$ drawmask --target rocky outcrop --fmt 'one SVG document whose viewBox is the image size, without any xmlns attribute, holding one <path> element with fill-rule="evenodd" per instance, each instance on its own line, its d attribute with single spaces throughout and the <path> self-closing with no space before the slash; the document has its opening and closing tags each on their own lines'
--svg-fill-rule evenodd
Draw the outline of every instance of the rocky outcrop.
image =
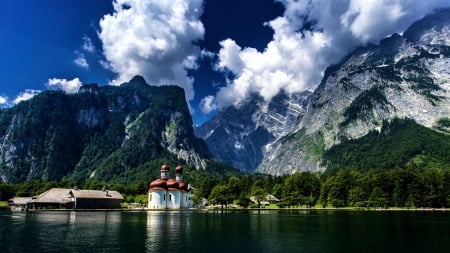
<svg viewBox="0 0 450 253">
<path fill-rule="evenodd" d="M 439 119 L 450 116 L 450 9 L 438 11 L 413 24 L 402 36 L 395 34 L 383 40 L 380 44 L 358 49 L 346 58 L 341 64 L 328 69 L 322 82 L 312 95 L 306 113 L 299 122 L 294 133 L 275 143 L 269 148 L 261 165 L 258 169 L 259 172 L 271 174 L 282 174 L 308 170 L 316 171 L 325 169 L 320 162 L 323 151 L 339 143 L 344 139 L 352 139 L 364 136 L 372 130 L 380 128 L 383 121 L 395 118 L 409 118 L 426 127 L 432 127 Z"/>
<path fill-rule="evenodd" d="M 210 121 L 195 129 L 196 135 L 204 139 L 215 158 L 234 167 L 247 172 L 253 172 L 260 164 L 264 157 L 265 147 L 288 133 L 295 127 L 296 123 L 303 115 L 309 98 L 310 92 L 306 92 L 288 95 L 283 93 L 276 96 L 269 103 L 256 95 L 236 106 L 228 108 L 224 111 L 220 112 Z"/>
<path fill-rule="evenodd" d="M 432 127 L 438 120 L 450 117 L 450 9 L 439 10 L 415 23 L 402 35 L 395 34 L 375 45 L 359 48 L 349 55 L 339 64 L 328 68 L 321 83 L 312 94 L 281 94 L 268 103 L 256 97 L 218 113 L 216 117 L 196 130 L 197 135 L 205 140 L 215 158 L 242 170 L 277 175 L 293 173 L 299 171 L 322 171 L 326 169 L 322 162 L 322 157 L 325 151 L 345 140 L 363 137 L 373 130 L 379 130 L 383 122 L 398 118 L 412 119 L 423 126 Z"/>
<path fill-rule="evenodd" d="M 175 86 L 166 86 L 156 87 L 148 85 L 142 77 L 137 76 L 129 82 L 117 87 L 91 84 L 82 86 L 77 94 L 68 94 L 58 91 L 46 91 L 27 101 L 23 101 L 14 107 L 2 109 L 0 113 L 0 176 L 2 182 L 21 182 L 34 179 L 51 180 L 60 180 L 64 178 L 79 180 L 94 178 L 101 180 L 138 180 L 139 176 L 148 172 L 151 161 L 159 159 L 173 159 L 194 166 L 199 169 L 205 169 L 207 160 L 211 156 L 204 142 L 194 136 L 192 120 L 190 116 L 183 89 Z"/>
</svg>

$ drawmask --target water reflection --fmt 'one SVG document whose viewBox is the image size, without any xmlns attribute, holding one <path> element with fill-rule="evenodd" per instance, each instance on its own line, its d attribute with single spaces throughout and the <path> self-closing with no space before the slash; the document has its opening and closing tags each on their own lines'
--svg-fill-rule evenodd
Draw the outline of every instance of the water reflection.
<svg viewBox="0 0 450 253">
<path fill-rule="evenodd" d="M 175 211 L 149 211 L 147 214 L 147 227 L 146 250 L 148 252 L 162 252 L 184 250 L 189 246 L 185 244 L 189 241 L 189 231 L 191 230 L 189 221 L 191 212 Z"/>
<path fill-rule="evenodd" d="M 104 248 L 113 249 L 117 249 L 119 240 L 118 233 L 121 220 L 121 212 L 78 212 L 72 211 L 70 212 L 41 212 L 29 215 L 31 224 L 35 224 L 32 229 L 37 236 L 35 238 L 37 244 L 36 247 L 42 250 L 49 252 L 61 250 L 67 251 L 80 252 L 90 249 L 93 251 Z M 54 242 L 61 242 L 59 244 Z"/>
<path fill-rule="evenodd" d="M 448 252 L 447 241 L 450 236 L 450 220 L 447 213 L 393 212 L 304 211 L 243 211 L 210 212 L 196 211 L 103 212 L 47 211 L 16 213 L 0 212 L 0 252 L 153 252 L 248 252 Z"/>
</svg>

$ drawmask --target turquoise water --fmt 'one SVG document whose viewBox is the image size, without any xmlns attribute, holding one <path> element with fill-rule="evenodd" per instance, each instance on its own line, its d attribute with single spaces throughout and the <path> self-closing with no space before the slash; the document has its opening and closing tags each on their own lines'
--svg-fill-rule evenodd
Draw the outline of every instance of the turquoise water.
<svg viewBox="0 0 450 253">
<path fill-rule="evenodd" d="M 0 211 L 0 252 L 182 252 L 354 252 L 450 252 L 450 213 L 437 211 L 429 212 L 337 211 L 297 211 L 252 211 L 216 212 L 191 211 L 147 212 L 102 212 L 59 211 L 17 212 Z"/>
</svg>

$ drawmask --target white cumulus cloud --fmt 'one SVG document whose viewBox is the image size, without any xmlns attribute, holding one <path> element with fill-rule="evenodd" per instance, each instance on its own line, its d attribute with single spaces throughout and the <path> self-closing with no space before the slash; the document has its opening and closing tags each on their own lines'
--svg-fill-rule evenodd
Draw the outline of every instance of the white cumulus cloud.
<svg viewBox="0 0 450 253">
<path fill-rule="evenodd" d="M 203 0 L 163 0 L 159 1 L 143 0 L 113 0 L 114 13 L 105 15 L 100 22 L 100 31 L 98 35 L 102 43 L 104 55 L 107 61 L 102 64 L 117 73 L 117 78 L 110 84 L 118 84 L 128 81 L 135 75 L 142 75 L 151 85 L 175 84 L 184 88 L 187 100 L 192 100 L 194 96 L 193 78 L 188 75 L 187 69 L 197 69 L 196 59 L 201 55 L 201 50 L 194 42 L 203 39 L 205 29 L 200 19 L 203 9 Z"/>
<path fill-rule="evenodd" d="M 77 53 L 77 57 L 74 61 L 75 64 L 83 68 L 88 69 L 89 67 L 89 65 L 86 59 L 84 54 L 80 53 Z"/>
<path fill-rule="evenodd" d="M 88 52 L 93 53 L 94 53 L 96 49 L 92 41 L 88 36 L 84 36 L 83 38 L 83 42 L 82 49 Z"/>
<path fill-rule="evenodd" d="M 7 103 L 8 99 L 6 96 L 0 96 L 0 105 L 3 105 Z"/>
<path fill-rule="evenodd" d="M 208 96 L 204 98 L 203 98 L 200 103 L 200 107 L 203 113 L 207 114 L 217 109 L 215 104 L 214 103 L 214 96 Z"/>
<path fill-rule="evenodd" d="M 78 77 L 71 80 L 54 78 L 50 78 L 46 84 L 46 86 L 50 89 L 64 90 L 66 93 L 75 93 L 78 91 L 82 84 Z"/>
<path fill-rule="evenodd" d="M 441 0 L 418 1 L 412 0 L 342 0 L 338 1 L 322 0 L 299 1 L 295 0 L 276 0 L 285 6 L 284 15 L 266 23 L 274 32 L 273 38 L 262 52 L 252 48 L 242 48 L 231 38 L 220 42 L 221 48 L 218 55 L 217 69 L 231 72 L 236 76 L 217 92 L 214 98 L 208 95 L 201 103 L 209 108 L 223 108 L 240 102 L 253 93 L 261 95 L 264 99 L 269 100 L 279 92 L 283 90 L 289 93 L 313 89 L 319 84 L 327 67 L 331 64 L 335 64 L 347 54 L 354 50 L 357 46 L 369 43 L 376 43 L 383 38 L 394 33 L 401 33 L 416 20 L 422 17 L 436 8 L 450 6 L 450 2 Z"/>
<path fill-rule="evenodd" d="M 19 102 L 28 100 L 30 99 L 41 92 L 40 90 L 26 89 L 25 91 L 20 93 L 13 101 L 14 104 L 18 104 Z"/>
</svg>

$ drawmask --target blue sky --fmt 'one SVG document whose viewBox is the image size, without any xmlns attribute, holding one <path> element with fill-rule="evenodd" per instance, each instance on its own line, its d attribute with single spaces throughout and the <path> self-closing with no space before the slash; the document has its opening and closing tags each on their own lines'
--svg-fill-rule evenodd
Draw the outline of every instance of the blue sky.
<svg viewBox="0 0 450 253">
<path fill-rule="evenodd" d="M 69 93 L 75 92 L 82 83 L 97 83 L 101 85 L 117 85 L 137 74 L 143 75 L 151 85 L 175 84 L 184 88 L 195 124 L 200 124 L 225 107 L 237 104 L 256 92 L 268 101 L 280 91 L 295 92 L 314 89 L 318 85 L 327 66 L 337 62 L 356 47 L 369 43 L 376 43 L 381 39 L 395 32 L 401 33 L 414 21 L 431 12 L 434 8 L 450 6 L 448 1 L 434 0 L 418 2 L 413 0 L 378 1 L 372 0 L 341 0 L 337 1 L 319 0 L 165 0 L 84 0 L 70 1 L 48 0 L 17 0 L 3 2 L 0 14 L 0 107 L 11 106 L 46 89 L 62 89 Z"/>
</svg>

